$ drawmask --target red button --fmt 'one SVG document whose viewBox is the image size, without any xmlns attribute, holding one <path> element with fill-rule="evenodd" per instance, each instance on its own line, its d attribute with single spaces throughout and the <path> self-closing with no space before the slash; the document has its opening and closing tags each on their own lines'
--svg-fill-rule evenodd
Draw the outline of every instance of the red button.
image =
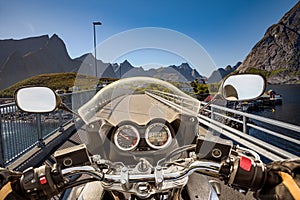
<svg viewBox="0 0 300 200">
<path fill-rule="evenodd" d="M 240 167 L 246 171 L 250 171 L 252 166 L 252 160 L 250 158 L 243 156 L 240 158 Z"/>
<path fill-rule="evenodd" d="M 41 185 L 43 185 L 47 183 L 47 180 L 45 176 L 41 177 L 40 177 L 39 181 Z"/>
</svg>

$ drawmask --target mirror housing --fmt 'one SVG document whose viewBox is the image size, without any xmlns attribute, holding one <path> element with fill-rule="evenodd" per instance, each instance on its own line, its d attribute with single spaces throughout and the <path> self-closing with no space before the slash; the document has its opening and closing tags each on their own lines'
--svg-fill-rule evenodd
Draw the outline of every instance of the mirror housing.
<svg viewBox="0 0 300 200">
<path fill-rule="evenodd" d="M 16 90 L 14 96 L 17 107 L 21 110 L 26 112 L 35 113 L 48 113 L 53 111 L 57 109 L 61 102 L 61 100 L 59 96 L 51 89 L 46 87 L 24 87 Z"/>
<path fill-rule="evenodd" d="M 221 96 L 225 99 L 229 101 L 242 101 L 255 99 L 259 97 L 263 94 L 265 90 L 266 84 L 265 78 L 260 75 L 254 74 L 238 74 L 236 75 L 232 75 L 226 78 L 223 82 L 221 88 Z"/>
</svg>

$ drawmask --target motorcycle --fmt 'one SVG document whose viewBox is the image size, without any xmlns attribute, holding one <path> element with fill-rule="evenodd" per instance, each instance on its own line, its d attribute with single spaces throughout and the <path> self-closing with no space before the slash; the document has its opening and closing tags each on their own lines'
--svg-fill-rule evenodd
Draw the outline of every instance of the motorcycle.
<svg viewBox="0 0 300 200">
<path fill-rule="evenodd" d="M 66 110 L 78 117 L 75 121 L 83 144 L 57 151 L 54 155 L 56 162 L 53 166 L 45 165 L 35 168 L 31 167 L 24 171 L 21 180 L 21 186 L 25 195 L 32 199 L 50 198 L 61 193 L 61 198 L 82 199 L 207 199 L 217 199 L 220 192 L 220 184 L 215 178 L 208 181 L 207 177 L 213 177 L 222 181 L 227 185 L 241 192 L 256 191 L 263 187 L 266 179 L 266 169 L 258 154 L 252 150 L 236 145 L 231 141 L 215 136 L 200 126 L 198 117 L 200 113 L 220 97 L 228 101 L 243 101 L 259 97 L 265 91 L 265 79 L 258 75 L 243 74 L 229 76 L 222 82 L 219 91 L 211 101 L 204 106 L 196 99 L 184 93 L 170 83 L 153 78 L 142 77 L 126 78 L 110 84 L 102 89 L 86 103 L 76 111 L 69 109 L 54 91 L 46 87 L 27 87 L 16 90 L 15 97 L 17 106 L 25 112 L 38 113 L 48 113 L 58 109 Z"/>
</svg>

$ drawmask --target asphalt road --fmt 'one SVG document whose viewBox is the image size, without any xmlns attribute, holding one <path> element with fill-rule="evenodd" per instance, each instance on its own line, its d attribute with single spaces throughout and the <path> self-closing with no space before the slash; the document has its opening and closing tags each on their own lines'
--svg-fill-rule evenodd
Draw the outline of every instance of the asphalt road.
<svg viewBox="0 0 300 200">
<path fill-rule="evenodd" d="M 169 107 L 145 94 L 138 94 L 136 95 L 132 95 L 119 97 L 115 99 L 111 102 L 105 106 L 97 113 L 97 117 L 107 119 L 111 124 L 116 125 L 121 122 L 125 120 L 130 120 L 136 122 L 137 124 L 144 125 L 148 123 L 151 119 L 158 118 L 166 119 L 168 121 L 173 121 L 178 113 Z"/>
</svg>

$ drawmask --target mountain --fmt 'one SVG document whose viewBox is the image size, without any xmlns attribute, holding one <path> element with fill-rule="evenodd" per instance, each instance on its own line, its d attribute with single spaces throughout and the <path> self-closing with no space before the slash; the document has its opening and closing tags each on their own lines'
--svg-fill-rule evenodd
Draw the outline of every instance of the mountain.
<svg viewBox="0 0 300 200">
<path fill-rule="evenodd" d="M 208 83 L 216 83 L 220 81 L 225 77 L 237 69 L 237 68 L 243 63 L 239 62 L 234 66 L 233 67 L 230 65 L 226 66 L 223 70 L 223 68 L 220 68 L 212 72 L 212 73 L 207 80 Z"/>
<path fill-rule="evenodd" d="M 268 28 L 262 39 L 253 47 L 251 51 L 238 69 L 238 71 L 242 73 L 247 72 L 258 73 L 262 74 L 266 77 L 268 82 L 272 84 L 289 84 L 300 83 L 300 1 L 295 6 L 284 15 L 277 24 L 275 24 Z"/>
<path fill-rule="evenodd" d="M 54 35 L 50 37 L 46 35 L 18 40 L 11 39 L 5 40 L 0 40 L 0 90 L 8 87 L 19 81 L 23 80 L 27 78 L 42 74 L 69 72 L 77 72 L 84 75 L 95 76 L 96 71 L 95 66 L 95 57 L 91 54 L 85 54 L 75 59 L 71 59 L 64 43 L 55 33 Z M 196 70 L 191 68 L 186 62 L 178 66 L 174 65 L 157 69 L 144 70 L 143 67 L 134 67 L 126 60 L 120 64 L 114 63 L 105 63 L 100 60 L 96 60 L 98 77 L 113 78 L 125 77 L 140 76 L 147 76 L 154 77 L 166 80 L 179 81 L 192 81 L 196 78 L 200 78 L 202 77 Z"/>
<path fill-rule="evenodd" d="M 76 71 L 81 74 L 92 76 L 95 76 L 95 57 L 90 53 L 88 54 L 86 54 L 78 58 L 77 58 L 73 60 L 79 63 L 78 68 Z M 107 63 L 102 62 L 101 60 L 97 60 L 97 71 L 98 77 L 116 78 L 116 73 L 115 75 L 113 64 Z"/>
<path fill-rule="evenodd" d="M 181 65 L 177 66 L 173 65 L 169 67 L 179 72 L 185 79 L 189 80 L 193 80 L 197 78 L 198 80 L 198 78 L 202 78 L 202 77 L 196 70 L 191 68 L 188 63 L 182 63 Z"/>
<path fill-rule="evenodd" d="M 144 70 L 143 67 L 134 67 L 130 65 L 127 60 L 127 64 L 121 63 L 120 66 L 121 67 L 117 69 L 119 70 L 121 68 L 122 73 L 122 77 L 126 77 L 141 76 L 153 77 L 165 80 L 180 82 L 184 82 L 191 81 L 198 78 L 202 78 L 202 77 L 196 70 L 191 68 L 188 63 L 182 63 L 181 65 L 177 66 L 173 65 L 166 67 L 161 67 L 157 69 L 154 69 Z M 116 72 L 118 76 L 119 72 L 119 71 Z"/>
<path fill-rule="evenodd" d="M 98 59 L 97 64 L 97 71 L 100 77 L 113 78 L 120 78 L 120 76 L 123 78 L 138 76 L 154 77 L 159 79 L 175 81 L 180 82 L 192 81 L 197 78 L 203 78 L 196 70 L 191 68 L 188 63 L 183 63 L 178 66 L 173 65 L 166 67 L 161 67 L 157 69 L 153 69 L 145 70 L 142 66 L 138 67 L 133 66 L 128 60 L 126 60 L 120 64 L 116 63 L 104 63 Z M 91 54 L 86 54 L 74 60 L 82 63 L 78 71 L 79 74 L 94 75 L 95 73 L 94 64 L 95 60 L 94 56 Z"/>
<path fill-rule="evenodd" d="M 1 51 L 0 56 L 0 89 L 5 88 L 19 81 L 39 74 L 61 72 L 71 72 L 76 71 L 77 68 L 68 54 L 64 43 L 58 36 L 54 34 L 50 39 L 48 36 L 43 36 L 18 40 L 0 40 L 0 47 Z"/>
<path fill-rule="evenodd" d="M 115 72 L 116 76 L 120 75 L 119 76 L 124 77 L 125 74 L 134 69 L 134 68 L 126 59 L 124 62 L 119 65 L 115 63 L 115 64 L 112 65 L 113 68 Z"/>
</svg>

